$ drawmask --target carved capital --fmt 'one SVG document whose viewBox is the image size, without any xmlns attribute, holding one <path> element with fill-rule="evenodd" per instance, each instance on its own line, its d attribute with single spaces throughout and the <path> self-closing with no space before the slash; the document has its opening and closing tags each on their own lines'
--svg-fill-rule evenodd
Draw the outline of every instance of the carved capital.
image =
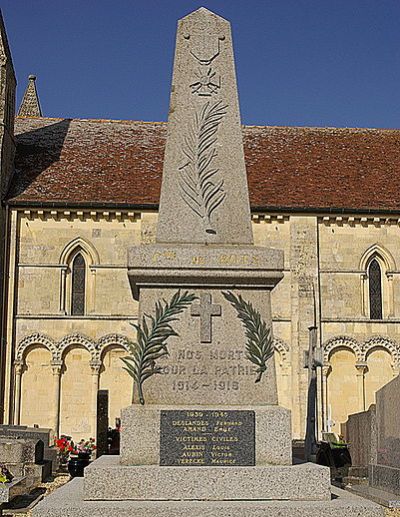
<svg viewBox="0 0 400 517">
<path fill-rule="evenodd" d="M 58 376 L 61 375 L 62 367 L 63 367 L 63 363 L 64 362 L 55 360 L 50 363 L 51 364 L 52 372 L 53 374 Z"/>
<path fill-rule="evenodd" d="M 101 361 L 93 360 L 94 361 L 90 361 L 90 366 L 92 371 L 92 375 L 99 375 L 101 366 L 102 365 Z"/>
<path fill-rule="evenodd" d="M 332 369 L 331 365 L 329 364 L 324 364 L 322 368 L 322 372 L 324 377 L 326 378 L 330 373 Z"/>
<path fill-rule="evenodd" d="M 23 370 L 24 364 L 22 360 L 15 360 L 14 363 L 14 367 L 16 375 L 19 376 L 21 375 Z"/>
<path fill-rule="evenodd" d="M 357 374 L 355 375 L 359 376 L 363 375 L 368 371 L 368 367 L 366 363 L 362 362 L 360 362 L 355 364 L 356 370 L 357 370 Z"/>
</svg>

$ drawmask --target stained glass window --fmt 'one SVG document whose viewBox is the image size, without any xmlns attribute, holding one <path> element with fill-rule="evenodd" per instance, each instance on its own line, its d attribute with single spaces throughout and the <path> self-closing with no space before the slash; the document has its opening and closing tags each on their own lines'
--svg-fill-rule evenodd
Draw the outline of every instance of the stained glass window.
<svg viewBox="0 0 400 517">
<path fill-rule="evenodd" d="M 72 266 L 72 292 L 71 315 L 83 315 L 85 308 L 85 294 L 86 272 L 86 265 L 83 256 L 79 253 L 74 259 Z"/>
<path fill-rule="evenodd" d="M 370 319 L 382 319 L 382 293 L 381 270 L 380 265 L 376 259 L 373 259 L 370 264 L 368 269 L 369 285 Z"/>
</svg>

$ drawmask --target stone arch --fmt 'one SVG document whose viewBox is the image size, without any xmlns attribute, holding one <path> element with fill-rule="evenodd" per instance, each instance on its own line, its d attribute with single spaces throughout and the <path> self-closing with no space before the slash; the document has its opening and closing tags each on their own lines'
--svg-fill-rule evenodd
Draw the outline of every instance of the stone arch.
<svg viewBox="0 0 400 517">
<path fill-rule="evenodd" d="M 337 336 L 332 338 L 331 338 L 323 344 L 324 356 L 324 363 L 328 364 L 333 351 L 339 348 L 346 348 L 352 350 L 356 357 L 356 362 L 360 362 L 363 356 L 361 347 L 357 340 L 353 338 L 346 336 Z"/>
<path fill-rule="evenodd" d="M 383 267 L 385 272 L 392 271 L 396 270 L 396 264 L 394 259 L 391 253 L 384 247 L 376 243 L 366 250 L 362 256 L 360 262 L 360 270 L 366 271 L 369 263 L 373 258 L 377 258 Z"/>
<path fill-rule="evenodd" d="M 120 334 L 108 334 L 100 338 L 97 343 L 97 347 L 99 356 L 102 357 L 107 348 L 111 346 L 118 346 L 122 348 L 127 351 L 129 351 L 129 346 L 131 342 L 128 338 Z"/>
<path fill-rule="evenodd" d="M 382 348 L 386 350 L 390 353 L 394 365 L 399 366 L 400 364 L 400 352 L 399 345 L 393 340 L 387 337 L 383 336 L 373 336 L 365 341 L 362 346 L 362 361 L 366 362 L 368 356 L 371 351 L 376 348 Z"/>
<path fill-rule="evenodd" d="M 99 385 L 101 389 L 107 389 L 109 400 L 108 408 L 110 425 L 112 425 L 116 418 L 120 418 L 122 408 L 126 407 L 132 403 L 133 378 L 125 371 L 121 358 L 124 357 L 129 350 L 132 343 L 126 336 L 114 333 L 102 336 L 97 343 L 101 364 Z"/>
<path fill-rule="evenodd" d="M 40 333 L 34 333 L 22 339 L 17 347 L 15 359 L 16 362 L 23 362 L 27 353 L 28 349 L 36 345 L 43 346 L 51 352 L 52 356 L 52 361 L 57 360 L 57 355 L 58 349 L 57 345 L 51 338 L 44 334 Z"/>
<path fill-rule="evenodd" d="M 65 266 L 69 265 L 72 256 L 73 256 L 79 251 L 83 251 L 85 256 L 88 261 L 88 266 L 100 264 L 100 258 L 98 253 L 95 247 L 88 241 L 80 237 L 77 237 L 66 245 L 63 250 L 60 256 L 59 263 Z"/>
<path fill-rule="evenodd" d="M 61 360 L 68 348 L 74 346 L 80 346 L 84 348 L 90 352 L 92 361 L 95 362 L 99 360 L 99 352 L 95 342 L 86 336 L 82 334 L 77 333 L 73 333 L 66 336 L 58 343 L 58 348 L 57 352 L 58 354 L 57 359 Z"/>
<path fill-rule="evenodd" d="M 280 338 L 276 337 L 275 336 L 273 340 L 274 350 L 275 350 L 279 353 L 282 359 L 282 366 L 287 366 L 289 362 L 289 347 L 287 343 L 283 340 Z"/>
</svg>

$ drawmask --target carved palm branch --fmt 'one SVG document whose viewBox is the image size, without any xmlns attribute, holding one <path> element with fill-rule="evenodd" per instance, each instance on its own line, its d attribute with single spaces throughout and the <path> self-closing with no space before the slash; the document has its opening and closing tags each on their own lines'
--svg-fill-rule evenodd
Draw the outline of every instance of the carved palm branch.
<svg viewBox="0 0 400 517">
<path fill-rule="evenodd" d="M 216 145 L 218 128 L 226 112 L 227 106 L 223 105 L 221 100 L 213 104 L 207 102 L 195 115 L 193 123 L 189 127 L 189 133 L 185 136 L 182 149 L 185 159 L 184 165 L 179 168 L 179 184 L 183 200 L 191 209 L 203 219 L 206 231 L 214 234 L 210 218 L 214 210 L 222 203 L 226 194 L 223 188 L 224 180 L 216 177 L 219 169 L 213 166 L 213 161 L 217 154 Z"/>
<path fill-rule="evenodd" d="M 245 334 L 247 339 L 246 348 L 246 357 L 257 366 L 258 375 L 255 382 L 259 382 L 263 374 L 266 370 L 266 364 L 269 358 L 273 356 L 274 351 L 272 338 L 270 329 L 261 317 L 260 313 L 253 307 L 251 303 L 244 300 L 241 295 L 236 296 L 230 291 L 221 293 L 231 304 L 235 308 L 242 323 L 245 329 Z"/>
<path fill-rule="evenodd" d="M 155 309 L 155 316 L 145 314 L 140 325 L 132 324 L 135 328 L 137 332 L 137 342 L 128 345 L 130 354 L 131 355 L 121 358 L 125 365 L 124 368 L 134 380 L 135 384 L 137 385 L 140 403 L 144 405 L 143 385 L 144 381 L 153 375 L 161 373 L 162 368 L 155 363 L 160 358 L 169 354 L 166 341 L 170 336 L 179 336 L 172 328 L 171 323 L 178 320 L 176 316 L 184 311 L 197 297 L 193 294 L 188 293 L 187 291 L 182 294 L 178 290 L 173 296 L 169 303 L 165 300 L 156 302 Z"/>
</svg>

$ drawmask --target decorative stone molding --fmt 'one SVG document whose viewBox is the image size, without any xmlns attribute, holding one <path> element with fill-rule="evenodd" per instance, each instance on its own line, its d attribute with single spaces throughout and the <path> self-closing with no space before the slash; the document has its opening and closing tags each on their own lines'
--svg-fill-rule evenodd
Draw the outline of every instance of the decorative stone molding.
<svg viewBox="0 0 400 517">
<path fill-rule="evenodd" d="M 95 247 L 88 241 L 78 236 L 77 238 L 68 243 L 63 250 L 60 257 L 59 262 L 62 265 L 68 265 L 71 260 L 71 256 L 77 251 L 82 250 L 88 259 L 89 265 L 100 264 L 100 258 L 98 253 Z"/>
<path fill-rule="evenodd" d="M 97 364 L 101 365 L 102 356 L 107 348 L 111 346 L 119 346 L 128 352 L 131 341 L 126 337 L 120 334 L 107 334 L 96 341 L 80 333 L 73 333 L 66 336 L 57 343 L 47 336 L 38 332 L 24 338 L 20 343 L 17 348 L 16 358 L 14 364 L 24 363 L 25 357 L 29 347 L 37 345 L 42 346 L 48 349 L 52 353 L 51 366 L 55 372 L 63 367 L 63 357 L 67 349 L 74 346 L 82 347 L 89 351 L 91 355 L 90 364 L 94 368 Z"/>
<path fill-rule="evenodd" d="M 387 337 L 379 336 L 373 336 L 364 342 L 362 346 L 363 356 L 363 361 L 367 361 L 368 354 L 375 348 L 382 348 L 389 352 L 392 357 L 393 365 L 400 366 L 400 346 L 393 340 Z"/>
<path fill-rule="evenodd" d="M 44 334 L 38 333 L 33 334 L 25 337 L 19 344 L 16 351 L 16 361 L 24 361 L 28 348 L 36 345 L 44 347 L 49 350 L 54 358 L 57 353 L 57 344 L 49 337 Z"/>
<path fill-rule="evenodd" d="M 324 363 L 329 366 L 329 361 L 332 354 L 336 349 L 345 347 L 352 350 L 356 357 L 356 368 L 360 365 L 367 365 L 368 354 L 375 348 L 381 348 L 387 351 L 391 355 L 392 361 L 392 367 L 395 369 L 400 368 L 400 345 L 393 340 L 385 336 L 375 336 L 368 338 L 365 342 L 360 343 L 353 338 L 346 336 L 339 336 L 329 339 L 324 345 Z"/>
<path fill-rule="evenodd" d="M 386 217 L 358 216 L 341 214 L 341 215 L 322 216 L 318 218 L 320 222 L 327 226 L 337 225 L 342 226 L 345 224 L 352 227 L 357 226 L 362 226 L 366 227 L 372 225 L 376 227 L 380 227 L 384 225 L 400 225 L 400 219 L 397 217 Z"/>
<path fill-rule="evenodd" d="M 97 344 L 99 353 L 101 358 L 106 350 L 106 349 L 112 346 L 119 346 L 123 348 L 127 351 L 129 351 L 129 344 L 131 344 L 131 341 L 123 335 L 114 333 L 116 334 L 110 334 L 106 335 L 99 339 Z"/>
<path fill-rule="evenodd" d="M 394 259 L 391 253 L 386 248 L 379 244 L 375 243 L 366 250 L 361 258 L 360 262 L 359 269 L 363 271 L 366 271 L 370 262 L 372 258 L 377 257 L 382 264 L 385 271 L 396 271 L 396 264 Z"/>
<path fill-rule="evenodd" d="M 334 350 L 341 348 L 345 348 L 349 349 L 355 353 L 357 363 L 362 361 L 362 350 L 360 345 L 356 339 L 350 337 L 344 336 L 338 336 L 330 339 L 323 345 L 324 353 L 324 362 L 329 363 L 330 358 Z"/>
<path fill-rule="evenodd" d="M 61 360 L 65 352 L 69 347 L 74 346 L 80 346 L 86 349 L 90 352 L 93 361 L 98 360 L 98 351 L 97 346 L 95 342 L 89 338 L 83 335 L 78 333 L 74 333 L 66 336 L 58 343 L 57 348 L 56 360 Z"/>
<path fill-rule="evenodd" d="M 108 221 L 135 222 L 141 219 L 141 212 L 128 210 L 106 210 L 108 211 L 92 209 L 88 210 L 70 209 L 66 210 L 62 208 L 40 209 L 32 208 L 28 210 L 20 210 L 20 213 L 29 220 L 40 219 L 44 221 L 51 220 L 58 221 L 64 219 L 71 221 L 77 220 L 86 221 L 94 220 L 95 221 Z"/>
</svg>

